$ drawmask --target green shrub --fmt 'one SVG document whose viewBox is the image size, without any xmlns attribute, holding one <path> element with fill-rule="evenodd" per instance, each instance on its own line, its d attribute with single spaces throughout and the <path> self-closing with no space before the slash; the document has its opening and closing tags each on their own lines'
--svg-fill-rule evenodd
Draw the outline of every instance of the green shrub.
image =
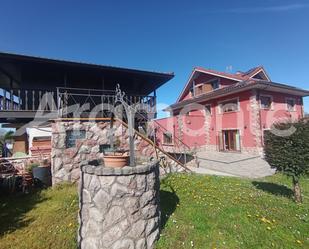
<svg viewBox="0 0 309 249">
<path fill-rule="evenodd" d="M 29 163 L 26 167 L 26 170 L 30 173 L 32 173 L 33 169 L 40 166 L 41 165 L 37 162 L 31 162 L 33 163 Z"/>
<path fill-rule="evenodd" d="M 271 166 L 286 175 L 292 178 L 294 190 L 295 202 L 302 202 L 301 191 L 299 182 L 301 177 L 305 175 L 309 175 L 309 122 L 305 120 L 302 120 L 294 123 L 288 122 L 275 124 L 271 130 L 265 134 L 265 158 Z"/>
</svg>

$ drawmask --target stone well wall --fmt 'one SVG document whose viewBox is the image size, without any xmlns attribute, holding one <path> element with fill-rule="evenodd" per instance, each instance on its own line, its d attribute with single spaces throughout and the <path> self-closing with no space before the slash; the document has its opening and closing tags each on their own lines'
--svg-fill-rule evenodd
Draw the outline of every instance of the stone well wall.
<svg viewBox="0 0 309 249">
<path fill-rule="evenodd" d="M 159 209 L 159 168 L 157 163 L 147 165 L 143 165 L 134 167 L 125 167 L 121 169 L 107 168 L 108 167 L 86 165 L 81 168 L 82 174 L 80 184 L 80 207 L 79 220 L 80 224 L 79 233 L 79 245 L 81 249 L 118 249 L 122 248 L 131 249 L 149 249 L 153 248 L 155 242 L 159 237 L 160 210 Z"/>
<path fill-rule="evenodd" d="M 54 184 L 64 181 L 76 182 L 80 176 L 80 167 L 82 164 L 86 164 L 91 160 L 103 159 L 103 154 L 100 150 L 100 146 L 106 144 L 111 144 L 108 135 L 110 132 L 110 122 L 70 121 L 63 121 L 59 120 L 54 122 L 52 126 L 52 158 L 51 162 L 52 166 L 52 172 L 53 184 Z M 152 145 L 135 134 L 135 155 L 140 158 L 146 158 L 148 159 L 163 156 L 163 153 L 156 153 Z M 121 147 L 128 150 L 129 141 L 128 130 L 122 123 L 115 121 L 113 126 L 115 138 L 121 142 Z M 85 139 L 77 139 L 74 147 L 68 148 L 66 143 L 68 131 L 85 131 Z M 167 158 L 169 165 L 162 173 L 174 172 L 184 170 L 176 165 L 173 161 Z"/>
</svg>

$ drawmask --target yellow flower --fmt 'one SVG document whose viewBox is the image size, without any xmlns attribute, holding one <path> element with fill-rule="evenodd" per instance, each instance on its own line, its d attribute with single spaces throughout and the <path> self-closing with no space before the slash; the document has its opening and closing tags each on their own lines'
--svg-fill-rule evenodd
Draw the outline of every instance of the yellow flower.
<svg viewBox="0 0 309 249">
<path fill-rule="evenodd" d="M 271 221 L 267 219 L 264 217 L 262 217 L 261 220 L 262 222 L 271 224 Z"/>
<path fill-rule="evenodd" d="M 267 218 L 263 217 L 261 219 L 262 222 L 266 223 L 266 219 Z"/>
<path fill-rule="evenodd" d="M 270 228 L 268 225 L 267 230 L 271 230 L 271 226 Z"/>
<path fill-rule="evenodd" d="M 303 243 L 299 240 L 297 240 L 295 241 L 299 244 L 301 244 Z"/>
</svg>

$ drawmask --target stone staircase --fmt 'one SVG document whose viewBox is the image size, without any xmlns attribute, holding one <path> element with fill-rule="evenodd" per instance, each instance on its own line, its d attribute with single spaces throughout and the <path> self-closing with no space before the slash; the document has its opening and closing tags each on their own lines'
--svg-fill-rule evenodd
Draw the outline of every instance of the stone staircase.
<svg viewBox="0 0 309 249">
<path fill-rule="evenodd" d="M 165 151 L 164 147 L 156 144 L 150 139 L 145 135 L 134 129 L 134 137 L 135 149 L 139 157 L 150 157 L 159 161 L 160 165 L 160 171 L 161 175 L 174 172 L 192 172 L 187 166 L 192 164 L 194 160 L 193 161 L 194 155 L 186 155 L 187 158 L 191 157 L 191 160 L 183 159 L 185 158 L 184 153 L 189 153 L 188 150 L 181 151 L 181 148 L 177 147 L 174 151 Z M 115 126 L 119 125 L 116 129 L 126 127 L 122 132 L 122 136 L 124 136 L 125 140 L 128 140 L 128 124 L 123 121 L 119 119 L 116 119 Z M 117 135 L 120 132 L 116 132 Z"/>
</svg>

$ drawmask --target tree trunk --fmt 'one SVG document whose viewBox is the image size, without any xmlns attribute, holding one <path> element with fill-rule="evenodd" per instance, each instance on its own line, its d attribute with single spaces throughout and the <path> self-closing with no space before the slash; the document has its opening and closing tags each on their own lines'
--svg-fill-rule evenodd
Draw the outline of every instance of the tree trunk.
<svg viewBox="0 0 309 249">
<path fill-rule="evenodd" d="M 301 190 L 300 187 L 299 180 L 293 177 L 293 182 L 294 194 L 295 202 L 300 203 L 302 202 Z"/>
</svg>

